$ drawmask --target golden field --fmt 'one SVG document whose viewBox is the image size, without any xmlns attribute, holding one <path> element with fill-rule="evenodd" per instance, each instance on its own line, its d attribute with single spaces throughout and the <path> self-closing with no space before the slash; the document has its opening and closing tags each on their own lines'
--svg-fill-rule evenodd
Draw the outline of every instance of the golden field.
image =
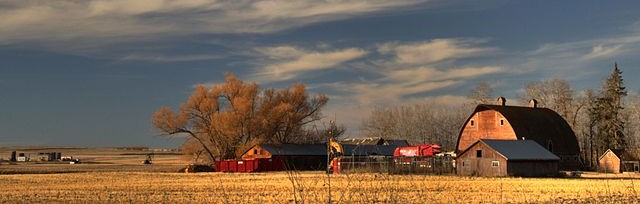
<svg viewBox="0 0 640 204">
<path fill-rule="evenodd" d="M 331 185 L 329 185 L 326 174 L 319 172 L 222 173 L 178 173 L 189 161 L 178 153 L 164 152 L 155 152 L 154 165 L 146 165 L 140 164 L 151 150 L 144 151 L 108 148 L 95 148 L 91 149 L 75 148 L 51 149 L 26 148 L 19 150 L 33 153 L 44 151 L 59 151 L 66 155 L 71 155 L 82 160 L 83 164 L 72 164 L 56 162 L 36 162 L 18 163 L 0 162 L 0 203 L 132 203 L 300 203 L 327 203 L 331 186 L 331 199 L 333 203 L 520 203 L 582 203 L 586 202 L 611 203 L 638 203 L 637 196 L 640 189 L 640 179 L 630 179 L 638 175 L 624 174 L 610 174 L 604 176 L 614 178 L 600 179 L 603 175 L 584 173 L 581 178 L 494 178 L 418 175 L 358 174 L 331 175 Z M 0 149 L 0 157 L 7 158 L 12 149 Z"/>
<path fill-rule="evenodd" d="M 120 202 L 183 203 L 187 202 L 242 203 L 284 203 L 300 201 L 307 203 L 326 203 L 328 198 L 328 185 L 326 175 L 320 172 L 285 172 L 242 174 L 216 173 L 196 173 L 192 174 L 147 172 L 91 172 L 85 173 L 30 174 L 14 174 L 0 175 L 0 202 L 12 202 L 16 201 L 29 203 L 70 202 Z M 640 190 L 640 180 L 630 179 L 578 179 L 516 178 L 488 178 L 443 176 L 367 174 L 331 175 L 331 198 L 334 203 L 424 203 L 428 202 L 445 203 L 488 203 L 593 202 L 609 203 L 614 202 L 638 202 L 636 190 Z"/>
</svg>

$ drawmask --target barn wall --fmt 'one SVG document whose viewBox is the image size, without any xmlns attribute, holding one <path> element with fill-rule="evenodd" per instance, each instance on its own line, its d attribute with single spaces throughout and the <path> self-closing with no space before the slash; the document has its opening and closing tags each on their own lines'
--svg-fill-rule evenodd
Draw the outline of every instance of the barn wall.
<svg viewBox="0 0 640 204">
<path fill-rule="evenodd" d="M 325 170 L 327 167 L 327 156 L 289 156 L 291 155 L 283 156 L 277 155 L 272 158 L 283 162 L 285 169 L 290 170 Z"/>
<path fill-rule="evenodd" d="M 517 139 L 516 135 L 511 125 L 502 114 L 494 110 L 484 110 L 475 113 L 470 120 L 467 121 L 461 134 L 458 146 L 458 152 L 461 152 L 465 150 L 474 143 L 480 139 L 492 139 L 515 140 Z M 500 125 L 500 120 L 503 119 L 504 123 L 503 125 Z M 474 121 L 474 125 L 471 127 L 471 121 Z"/>
<path fill-rule="evenodd" d="M 254 159 L 265 158 L 270 158 L 272 157 L 271 153 L 270 153 L 262 148 L 260 145 L 256 145 L 243 154 L 241 157 L 244 160 Z"/>
<path fill-rule="evenodd" d="M 558 161 L 508 161 L 508 165 L 507 170 L 509 176 L 536 177 L 550 176 L 554 176 L 558 175 L 559 171 Z"/>
<path fill-rule="evenodd" d="M 599 161 L 599 165 L 598 169 L 600 172 L 615 173 L 621 173 L 620 168 L 620 160 L 613 152 L 609 151 L 607 151 L 604 156 L 601 157 Z"/>
<path fill-rule="evenodd" d="M 456 158 L 456 170 L 458 175 L 471 176 L 507 176 L 507 163 L 506 159 L 492 149 L 480 142 L 473 146 L 467 151 L 461 155 Z M 493 167 L 492 164 L 493 161 L 499 161 L 499 167 Z M 482 150 L 482 157 L 480 158 L 477 157 L 477 150 Z"/>
<path fill-rule="evenodd" d="M 559 168 L 562 170 L 575 170 L 579 169 L 580 165 L 579 155 L 575 154 L 569 155 L 564 154 L 566 155 L 559 154 L 554 151 L 553 153 L 557 155 L 561 159 L 559 164 Z"/>
</svg>

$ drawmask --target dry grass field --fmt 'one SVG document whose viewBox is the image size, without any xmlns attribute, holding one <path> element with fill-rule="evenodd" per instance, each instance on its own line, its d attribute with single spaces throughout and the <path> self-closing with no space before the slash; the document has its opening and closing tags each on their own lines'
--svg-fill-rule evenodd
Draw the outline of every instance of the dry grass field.
<svg viewBox="0 0 640 204">
<path fill-rule="evenodd" d="M 69 202 L 135 202 L 168 203 L 203 202 L 226 203 L 284 203 L 300 201 L 307 203 L 326 203 L 328 196 L 328 185 L 326 175 L 319 172 L 289 173 L 285 172 L 245 174 L 209 173 L 197 173 L 193 174 L 148 172 L 91 172 L 87 173 L 24 174 L 0 175 L 0 202 L 10 202 L 17 201 L 30 203 Z M 332 202 L 337 203 L 424 203 L 428 202 L 445 203 L 516 203 L 564 202 L 575 203 L 590 202 L 609 203 L 613 202 L 638 203 L 636 190 L 640 190 L 640 180 L 624 179 L 579 179 L 511 178 L 484 178 L 444 176 L 365 174 L 331 176 Z"/>
<path fill-rule="evenodd" d="M 10 164 L 6 162 L 0 163 L 0 202 L 49 203 L 53 202 L 70 203 L 119 203 L 123 202 L 150 203 L 289 203 L 293 202 L 314 203 L 327 203 L 329 196 L 328 191 L 331 186 L 331 198 L 333 203 L 488 203 L 582 203 L 587 202 L 610 203 L 637 203 L 638 190 L 640 190 L 640 179 L 630 179 L 631 175 L 618 174 L 613 178 L 605 179 L 587 178 L 489 178 L 445 176 L 368 174 L 352 174 L 332 175 L 330 186 L 326 174 L 319 172 L 279 172 L 246 174 L 242 173 L 197 173 L 189 174 L 176 172 L 187 163 L 183 157 L 174 153 L 156 154 L 153 166 L 140 164 L 148 151 L 139 151 L 116 149 L 68 149 L 57 149 L 67 155 L 72 155 L 86 162 L 81 164 L 73 164 L 42 162 L 20 163 Z M 6 158 L 7 150 L 0 149 L 0 156 Z M 583 177 L 598 177 L 598 174 L 591 174 Z M 30 151 L 46 151 L 41 149 L 30 149 Z"/>
</svg>

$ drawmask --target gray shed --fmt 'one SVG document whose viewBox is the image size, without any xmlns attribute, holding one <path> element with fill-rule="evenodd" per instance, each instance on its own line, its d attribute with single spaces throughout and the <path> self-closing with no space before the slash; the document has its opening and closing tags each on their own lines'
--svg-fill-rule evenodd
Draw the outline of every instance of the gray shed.
<svg viewBox="0 0 640 204">
<path fill-rule="evenodd" d="M 489 140 L 481 139 L 460 154 L 456 159 L 457 173 L 461 175 L 490 176 L 531 176 L 535 177 L 542 176 L 554 176 L 558 174 L 558 163 L 560 158 L 541 146 L 536 142 L 532 140 Z"/>
</svg>

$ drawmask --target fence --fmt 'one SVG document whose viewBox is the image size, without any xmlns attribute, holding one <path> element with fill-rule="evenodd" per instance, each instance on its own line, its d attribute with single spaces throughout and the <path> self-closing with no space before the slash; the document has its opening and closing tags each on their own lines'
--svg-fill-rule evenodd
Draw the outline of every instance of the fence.
<svg viewBox="0 0 640 204">
<path fill-rule="evenodd" d="M 380 156 L 343 156 L 340 160 L 340 173 L 378 173 L 401 174 L 451 174 L 455 173 L 455 162 L 452 157 L 447 156 L 437 157 L 402 157 Z"/>
</svg>

